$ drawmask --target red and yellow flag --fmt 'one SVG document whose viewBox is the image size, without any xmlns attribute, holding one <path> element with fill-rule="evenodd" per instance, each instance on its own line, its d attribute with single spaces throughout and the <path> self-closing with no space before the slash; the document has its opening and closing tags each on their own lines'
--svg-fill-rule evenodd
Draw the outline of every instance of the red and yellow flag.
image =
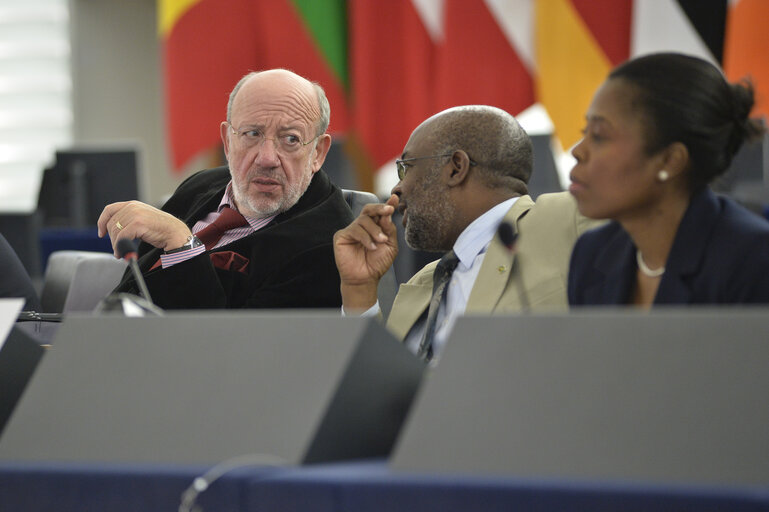
<svg viewBox="0 0 769 512">
<path fill-rule="evenodd" d="M 586 111 L 596 90 L 613 67 L 629 57 L 629 36 L 632 5 L 631 0 L 617 0 L 609 2 L 597 2 L 589 0 L 536 0 L 536 56 L 537 66 L 536 87 L 538 99 L 546 108 L 555 126 L 556 134 L 565 148 L 570 147 L 580 139 Z"/>
</svg>

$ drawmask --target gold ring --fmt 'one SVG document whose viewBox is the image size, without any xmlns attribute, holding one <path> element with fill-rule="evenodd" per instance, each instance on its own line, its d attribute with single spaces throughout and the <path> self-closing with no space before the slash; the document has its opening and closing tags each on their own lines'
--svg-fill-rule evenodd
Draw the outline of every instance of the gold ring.
<svg viewBox="0 0 769 512">
<path fill-rule="evenodd" d="M 120 230 L 121 230 L 125 227 L 119 222 L 121 221 L 117 221 L 116 224 L 115 224 L 119 231 Z"/>
</svg>

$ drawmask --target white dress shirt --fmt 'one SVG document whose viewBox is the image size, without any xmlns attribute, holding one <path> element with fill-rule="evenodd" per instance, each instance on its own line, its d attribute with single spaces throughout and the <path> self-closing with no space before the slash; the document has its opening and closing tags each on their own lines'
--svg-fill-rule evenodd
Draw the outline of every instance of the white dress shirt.
<svg viewBox="0 0 769 512">
<path fill-rule="evenodd" d="M 479 272 L 487 249 L 504 217 L 519 197 L 515 197 L 498 204 L 473 221 L 460 235 L 452 248 L 459 258 L 459 262 L 447 286 L 446 299 L 440 303 L 436 321 L 436 331 L 433 341 L 433 355 L 432 362 L 435 363 L 444 347 L 458 316 L 464 314 L 472 289 Z M 426 325 L 426 313 L 411 329 L 403 341 L 412 352 L 417 353 Z M 374 306 L 359 315 L 365 317 L 376 316 L 380 310 L 378 301 Z M 342 307 L 342 317 L 348 315 Z"/>
<path fill-rule="evenodd" d="M 484 258 L 486 251 L 502 220 L 519 197 L 515 197 L 498 204 L 473 221 L 459 236 L 453 247 L 460 261 L 449 282 L 445 300 L 441 302 L 437 315 L 435 335 L 433 339 L 433 361 L 437 361 L 458 317 L 464 314 L 470 295 Z M 405 342 L 409 349 L 416 353 L 424 333 L 427 315 L 414 325 L 405 338 Z"/>
</svg>

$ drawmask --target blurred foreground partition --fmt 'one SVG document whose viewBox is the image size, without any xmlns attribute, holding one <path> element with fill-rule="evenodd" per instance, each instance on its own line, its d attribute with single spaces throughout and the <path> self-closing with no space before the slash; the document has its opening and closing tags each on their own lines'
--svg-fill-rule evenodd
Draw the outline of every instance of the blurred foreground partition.
<svg viewBox="0 0 769 512">
<path fill-rule="evenodd" d="M 105 463 L 213 464 L 241 455 L 262 454 L 280 458 L 291 464 L 388 456 L 421 379 L 423 365 L 374 319 L 340 318 L 338 314 L 189 312 L 142 318 L 71 316 L 63 323 L 51 348 L 40 365 L 0 439 L 0 460 L 25 462 L 46 461 Z"/>
<path fill-rule="evenodd" d="M 0 299 L 0 434 L 42 357 L 44 349 L 35 337 L 16 323 L 16 320 L 24 304 L 24 299 Z"/>
<path fill-rule="evenodd" d="M 459 473 L 467 475 L 500 475 L 529 479 L 766 487 L 769 483 L 769 310 L 717 309 L 674 309 L 644 313 L 619 309 L 561 314 L 459 319 L 436 370 L 418 396 L 393 456 L 393 467 L 402 471 Z"/>
</svg>

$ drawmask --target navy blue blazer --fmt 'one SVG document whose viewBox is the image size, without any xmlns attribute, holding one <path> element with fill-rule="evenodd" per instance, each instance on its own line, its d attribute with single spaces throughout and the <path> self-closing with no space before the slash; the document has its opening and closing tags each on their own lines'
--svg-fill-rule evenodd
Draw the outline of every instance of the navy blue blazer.
<svg viewBox="0 0 769 512">
<path fill-rule="evenodd" d="M 769 223 L 731 200 L 706 189 L 693 197 L 677 231 L 655 299 L 653 304 L 714 304 L 769 303 Z M 593 305 L 626 304 L 631 300 L 637 271 L 636 249 L 630 237 L 616 221 L 605 226 L 586 232 L 576 243 L 572 253 L 568 282 L 568 297 L 570 305 Z"/>
</svg>

